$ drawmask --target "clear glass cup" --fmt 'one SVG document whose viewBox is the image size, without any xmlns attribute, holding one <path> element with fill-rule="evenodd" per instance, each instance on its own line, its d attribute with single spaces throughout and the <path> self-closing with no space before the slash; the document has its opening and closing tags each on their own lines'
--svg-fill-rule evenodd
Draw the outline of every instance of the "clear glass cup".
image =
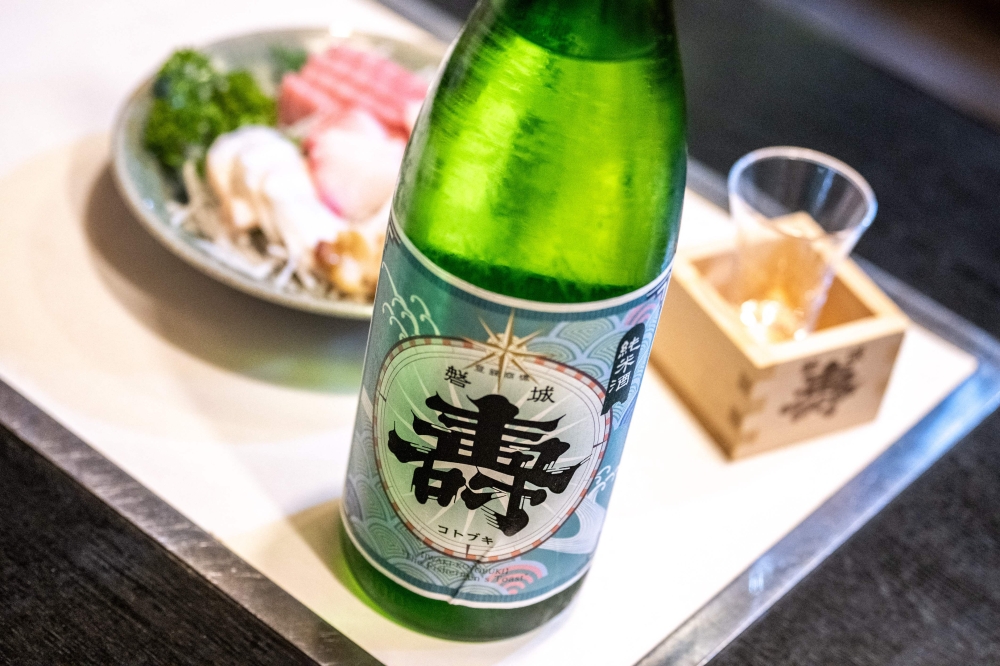
<svg viewBox="0 0 1000 666">
<path fill-rule="evenodd" d="M 824 303 L 838 263 L 849 254 L 876 214 L 877 203 L 872 189 L 859 173 L 841 161 L 813 150 L 793 147 L 770 147 L 751 152 L 739 160 L 730 171 L 728 185 L 731 215 L 738 226 L 735 269 L 724 293 L 737 310 L 740 319 L 756 339 L 769 343 L 801 339 L 812 332 Z"/>
</svg>

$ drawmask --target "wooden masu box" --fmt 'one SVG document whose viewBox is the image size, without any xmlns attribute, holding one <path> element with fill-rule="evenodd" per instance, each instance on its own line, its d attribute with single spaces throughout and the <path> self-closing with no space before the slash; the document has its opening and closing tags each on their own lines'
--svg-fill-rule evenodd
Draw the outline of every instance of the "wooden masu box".
<svg viewBox="0 0 1000 666">
<path fill-rule="evenodd" d="M 651 360 L 731 458 L 741 457 L 869 421 L 876 416 L 909 320 L 854 262 L 846 259 L 838 269 L 814 333 L 801 340 L 770 344 L 761 343 L 752 338 L 713 283 L 730 269 L 733 257 L 730 244 L 718 244 L 678 253 L 663 311 L 653 345 Z"/>
</svg>

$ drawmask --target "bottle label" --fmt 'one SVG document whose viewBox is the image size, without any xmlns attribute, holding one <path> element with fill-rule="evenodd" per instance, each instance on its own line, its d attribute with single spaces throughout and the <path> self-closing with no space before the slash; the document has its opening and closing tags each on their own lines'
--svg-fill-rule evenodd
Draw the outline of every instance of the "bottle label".
<svg viewBox="0 0 1000 666">
<path fill-rule="evenodd" d="M 417 594 L 471 607 L 510 608 L 536 603 L 568 587 L 587 571 L 600 533 L 628 427 L 669 278 L 669 270 L 645 288 L 618 298 L 591 303 L 556 304 L 527 301 L 491 293 L 448 274 L 422 255 L 390 220 L 369 340 L 342 510 L 349 537 L 371 564 L 388 577 Z"/>
</svg>

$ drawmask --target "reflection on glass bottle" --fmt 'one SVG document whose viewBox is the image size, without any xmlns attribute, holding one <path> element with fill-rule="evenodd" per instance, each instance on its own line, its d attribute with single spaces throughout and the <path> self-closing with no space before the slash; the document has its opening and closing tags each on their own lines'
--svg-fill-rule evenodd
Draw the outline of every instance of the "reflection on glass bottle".
<svg viewBox="0 0 1000 666">
<path fill-rule="evenodd" d="M 670 2 L 655 0 L 481 0 L 458 41 L 413 131 L 396 192 L 370 339 L 343 506 L 346 557 L 359 584 L 387 614 L 419 630 L 459 640 L 489 640 L 533 630 L 570 602 L 589 567 L 660 309 L 676 240 L 685 179 L 684 96 Z"/>
</svg>

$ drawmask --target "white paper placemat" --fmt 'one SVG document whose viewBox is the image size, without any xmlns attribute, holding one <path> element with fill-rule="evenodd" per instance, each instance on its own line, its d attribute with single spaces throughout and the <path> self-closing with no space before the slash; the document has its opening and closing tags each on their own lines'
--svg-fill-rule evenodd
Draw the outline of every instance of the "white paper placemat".
<svg viewBox="0 0 1000 666">
<path fill-rule="evenodd" d="M 654 371 L 646 374 L 598 554 L 578 600 L 558 619 L 530 635 L 491 644 L 458 644 L 425 637 L 395 625 L 356 598 L 337 555 L 335 519 L 349 445 L 365 341 L 365 326 L 287 310 L 240 294 L 197 273 L 159 247 L 130 216 L 114 188 L 107 167 L 106 136 L 93 137 L 33 159 L 0 181 L 0 377 L 236 552 L 365 649 L 387 664 L 590 664 L 608 666 L 632 664 L 916 422 L 975 369 L 975 359 L 920 328 L 909 331 L 878 420 L 871 424 L 735 463 L 728 461 Z M 708 240 L 728 230 L 723 212 L 689 193 L 683 225 L 685 242 Z"/>
</svg>

